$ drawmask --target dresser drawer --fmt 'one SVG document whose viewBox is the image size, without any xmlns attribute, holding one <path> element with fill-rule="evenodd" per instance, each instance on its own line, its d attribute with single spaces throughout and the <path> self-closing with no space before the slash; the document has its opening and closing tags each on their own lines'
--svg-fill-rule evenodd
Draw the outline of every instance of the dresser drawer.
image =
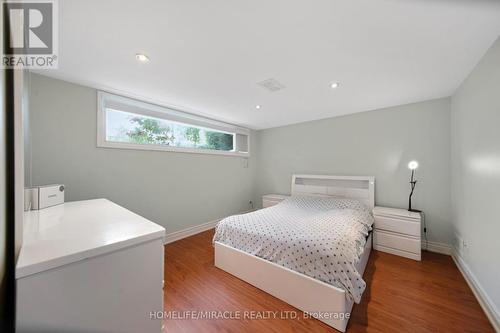
<svg viewBox="0 0 500 333">
<path fill-rule="evenodd" d="M 381 230 L 389 231 L 418 237 L 420 237 L 421 233 L 420 226 L 420 221 L 414 221 L 403 219 L 398 219 L 382 216 L 375 216 L 375 228 Z"/>
<path fill-rule="evenodd" d="M 415 237 L 411 237 L 392 233 L 379 230 L 374 230 L 374 238 L 373 240 L 376 247 L 380 246 L 388 248 L 397 249 L 397 250 L 420 254 L 421 248 L 421 243 L 420 238 Z"/>
</svg>

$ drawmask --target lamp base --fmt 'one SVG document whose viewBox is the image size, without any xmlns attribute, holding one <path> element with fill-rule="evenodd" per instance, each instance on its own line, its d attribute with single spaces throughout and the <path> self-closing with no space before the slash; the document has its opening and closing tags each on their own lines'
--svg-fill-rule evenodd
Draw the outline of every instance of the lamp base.
<svg viewBox="0 0 500 333">
<path fill-rule="evenodd" d="M 421 210 L 413 209 L 408 209 L 408 211 L 413 212 L 421 213 L 422 211 Z"/>
</svg>

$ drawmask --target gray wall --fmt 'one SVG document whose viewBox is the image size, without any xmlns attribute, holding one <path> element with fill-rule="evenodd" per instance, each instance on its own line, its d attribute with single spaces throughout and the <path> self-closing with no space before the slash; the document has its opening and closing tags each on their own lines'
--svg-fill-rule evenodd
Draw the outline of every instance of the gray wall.
<svg viewBox="0 0 500 333">
<path fill-rule="evenodd" d="M 450 160 L 449 99 L 436 100 L 346 116 L 326 119 L 260 131 L 258 137 L 258 182 L 257 191 L 259 195 L 267 193 L 290 193 L 291 177 L 293 173 L 348 175 L 372 175 L 376 177 L 376 204 L 381 205 L 406 208 L 409 191 L 409 172 L 407 165 L 409 161 L 414 159 L 421 163 L 416 175 L 419 181 L 414 197 L 414 208 L 423 209 L 427 218 L 428 240 L 447 243 L 451 241 L 450 226 Z"/>
<path fill-rule="evenodd" d="M 37 185 L 55 183 L 63 183 L 67 186 L 66 199 L 70 201 L 105 197 L 149 219 L 166 227 L 168 233 L 203 223 L 249 209 L 249 200 L 253 200 L 254 189 L 255 165 L 253 157 L 249 158 L 249 167 L 245 168 L 244 158 L 215 155 L 96 148 L 96 90 L 62 81 L 31 74 L 30 111 L 32 153 L 32 184 Z"/>
<path fill-rule="evenodd" d="M 467 243 L 465 250 L 455 242 L 463 259 L 496 308 L 497 318 L 500 318 L 500 288 L 498 280 L 500 273 L 500 218 L 498 208 L 500 201 L 500 38 L 499 38 L 452 98 L 451 109 L 452 160 L 452 212 L 455 234 Z"/>
</svg>

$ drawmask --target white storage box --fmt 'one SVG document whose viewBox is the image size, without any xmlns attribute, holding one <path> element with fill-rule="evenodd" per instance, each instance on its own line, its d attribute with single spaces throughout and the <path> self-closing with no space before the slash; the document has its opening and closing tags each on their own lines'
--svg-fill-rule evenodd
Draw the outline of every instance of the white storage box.
<svg viewBox="0 0 500 333">
<path fill-rule="evenodd" d="M 64 203 L 64 193 L 65 189 L 64 185 L 60 184 L 50 185 L 40 186 L 29 189 L 26 190 L 25 198 L 27 202 L 31 203 L 30 208 L 34 210 L 42 209 Z"/>
</svg>

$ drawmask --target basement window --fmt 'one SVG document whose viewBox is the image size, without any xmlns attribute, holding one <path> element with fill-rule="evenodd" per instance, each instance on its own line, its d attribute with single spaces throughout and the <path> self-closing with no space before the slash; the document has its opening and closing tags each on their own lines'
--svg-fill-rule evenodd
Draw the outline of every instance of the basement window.
<svg viewBox="0 0 500 333">
<path fill-rule="evenodd" d="M 97 139 L 98 147 L 128 149 L 154 150 L 176 152 L 216 154 L 234 156 L 249 156 L 249 130 L 229 124 L 144 102 L 103 92 L 98 92 L 98 130 Z"/>
</svg>

